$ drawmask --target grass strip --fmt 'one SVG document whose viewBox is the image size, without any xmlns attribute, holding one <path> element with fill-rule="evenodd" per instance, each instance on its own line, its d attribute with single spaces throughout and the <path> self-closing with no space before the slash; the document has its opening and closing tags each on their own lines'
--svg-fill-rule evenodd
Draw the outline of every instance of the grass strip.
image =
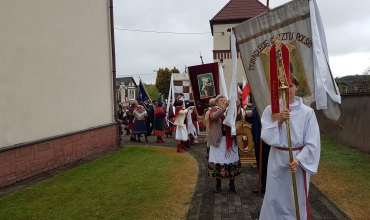
<svg viewBox="0 0 370 220">
<path fill-rule="evenodd" d="M 361 152 L 353 148 L 351 148 L 332 139 L 322 135 L 321 140 L 322 147 L 321 152 L 321 156 L 318 173 L 312 176 L 311 181 L 332 201 L 352 219 L 368 219 L 370 215 L 370 155 Z"/>
<path fill-rule="evenodd" d="M 166 150 L 148 147 L 127 147 L 113 154 L 73 169 L 47 180 L 4 197 L 0 199 L 0 220 L 6 220 L 25 219 L 29 220 L 36 219 L 75 219 L 159 219 L 165 215 L 174 215 L 173 211 L 166 208 L 166 201 L 172 194 L 171 188 L 177 180 L 170 177 L 180 168 L 189 164 L 189 158 L 179 154 L 165 154 Z M 194 185 L 197 177 L 196 175 L 190 174 L 195 176 Z M 166 151 L 174 151 L 172 148 Z"/>
</svg>

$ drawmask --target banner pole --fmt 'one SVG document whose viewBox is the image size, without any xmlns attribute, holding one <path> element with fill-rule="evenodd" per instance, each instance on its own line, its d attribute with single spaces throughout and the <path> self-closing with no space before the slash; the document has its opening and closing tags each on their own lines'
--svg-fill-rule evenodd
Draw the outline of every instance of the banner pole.
<svg viewBox="0 0 370 220">
<path fill-rule="evenodd" d="M 290 81 L 287 77 L 288 74 L 288 78 L 289 76 L 289 70 L 287 75 L 284 67 L 284 62 L 283 57 L 288 58 L 288 62 L 290 60 L 289 55 L 286 57 L 285 51 L 283 54 L 284 48 L 283 50 L 283 45 L 280 41 L 280 43 L 276 44 L 277 48 L 276 51 L 276 55 L 278 67 L 277 70 L 279 74 L 278 75 L 278 79 L 280 83 L 280 84 L 279 88 L 278 88 L 282 95 L 284 110 L 288 110 L 289 108 L 289 100 L 287 100 L 287 97 L 289 97 L 289 84 L 288 82 Z M 294 198 L 296 214 L 296 220 L 300 220 L 300 215 L 297 190 L 296 177 L 294 172 L 291 173 L 292 178 L 292 182 L 293 188 Z M 286 130 L 287 136 L 288 146 L 290 162 L 291 164 L 293 161 L 293 152 L 291 140 L 290 125 L 290 121 L 288 118 L 285 122 L 286 126 Z M 286 59 L 285 62 L 287 62 Z"/>
<path fill-rule="evenodd" d="M 297 220 L 300 220 L 300 214 L 298 200 L 297 186 L 296 182 L 296 178 L 295 173 L 292 172 L 291 175 L 292 175 L 292 179 L 293 187 L 294 197 L 296 212 L 296 216 Z M 286 127 L 287 136 L 288 142 L 288 146 L 290 161 L 290 163 L 293 162 L 293 153 L 291 140 L 290 127 L 289 119 L 285 121 Z M 286 86 L 281 86 L 279 89 L 281 90 L 283 94 L 282 93 L 283 102 L 285 107 L 284 108 L 286 111 L 286 101 L 287 103 L 286 96 L 287 91 L 288 93 L 288 88 L 290 87 L 283 88 Z"/>
</svg>

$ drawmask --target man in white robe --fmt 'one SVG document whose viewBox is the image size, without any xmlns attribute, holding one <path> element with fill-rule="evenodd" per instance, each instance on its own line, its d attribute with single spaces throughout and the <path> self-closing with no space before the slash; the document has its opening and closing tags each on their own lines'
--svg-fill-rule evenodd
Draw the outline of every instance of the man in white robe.
<svg viewBox="0 0 370 220">
<path fill-rule="evenodd" d="M 291 84 L 289 89 L 290 95 L 290 110 L 283 110 L 279 119 L 276 121 L 271 121 L 271 106 L 267 106 L 262 115 L 261 121 L 262 123 L 262 130 L 261 137 L 271 148 L 268 162 L 266 190 L 260 214 L 260 220 L 282 220 L 297 219 L 296 215 L 291 172 L 295 172 L 296 178 L 299 208 L 301 220 L 309 219 L 310 214 L 309 210 L 308 195 L 310 179 L 310 175 L 317 172 L 320 156 L 320 132 L 316 117 L 313 109 L 303 104 L 301 97 L 294 97 L 299 85 Z M 289 156 L 287 135 L 285 121 L 286 119 L 290 119 L 290 128 L 291 140 L 293 151 L 293 163 L 289 162 Z M 280 109 L 284 108 L 280 99 Z"/>
</svg>

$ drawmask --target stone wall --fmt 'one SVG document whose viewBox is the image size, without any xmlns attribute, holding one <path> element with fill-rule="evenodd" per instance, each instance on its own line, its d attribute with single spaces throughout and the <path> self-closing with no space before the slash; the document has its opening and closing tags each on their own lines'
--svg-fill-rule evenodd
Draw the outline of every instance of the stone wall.
<svg viewBox="0 0 370 220">
<path fill-rule="evenodd" d="M 341 130 L 338 125 L 335 125 L 325 121 L 320 112 L 316 112 L 319 123 L 321 133 L 338 141 L 344 144 L 357 149 L 363 152 L 370 153 L 370 126 L 370 94 L 355 94 L 343 95 L 342 93 L 342 101 L 341 105 L 343 112 L 343 119 L 341 123 L 345 128 Z"/>
<path fill-rule="evenodd" d="M 76 161 L 101 152 L 118 145 L 118 124 L 111 124 L 109 125 L 91 129 L 69 135 L 65 135 L 61 137 L 50 138 L 50 140 L 40 141 L 19 147 L 12 147 L 7 150 L 3 150 L 0 153 L 0 188 L 13 184 L 17 182 L 56 168 Z"/>
</svg>

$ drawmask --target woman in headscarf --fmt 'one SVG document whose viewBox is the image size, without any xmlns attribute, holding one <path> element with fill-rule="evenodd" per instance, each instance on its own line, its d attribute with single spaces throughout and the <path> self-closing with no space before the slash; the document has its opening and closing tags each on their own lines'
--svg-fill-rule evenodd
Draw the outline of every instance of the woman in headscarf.
<svg viewBox="0 0 370 220">
<path fill-rule="evenodd" d="M 162 138 L 164 135 L 164 123 L 165 113 L 162 107 L 162 102 L 158 102 L 157 105 L 157 107 L 154 112 L 153 131 L 153 136 L 157 136 L 157 143 L 161 143 L 165 142 Z"/>
<path fill-rule="evenodd" d="M 228 100 L 227 102 L 225 96 L 219 95 L 216 98 L 216 106 L 210 110 L 209 121 L 210 125 L 210 129 L 209 133 L 206 138 L 206 140 L 210 145 L 208 164 L 208 176 L 212 178 L 216 178 L 216 184 L 215 193 L 221 193 L 221 179 L 229 179 L 229 186 L 231 191 L 237 193 L 238 191 L 235 185 L 234 180 L 235 177 L 240 175 L 242 171 L 238 152 L 237 139 L 235 136 L 231 136 L 231 128 L 223 124 L 225 117 L 225 113 L 229 105 Z"/>
<path fill-rule="evenodd" d="M 135 116 L 134 128 L 132 133 L 138 137 L 138 142 L 141 142 L 140 138 L 141 134 L 144 134 L 145 136 L 145 141 L 148 142 L 147 135 L 146 123 L 148 116 L 146 109 L 141 105 L 137 104 L 137 102 L 135 99 L 133 102 L 136 106 L 133 112 L 134 118 Z"/>
</svg>

